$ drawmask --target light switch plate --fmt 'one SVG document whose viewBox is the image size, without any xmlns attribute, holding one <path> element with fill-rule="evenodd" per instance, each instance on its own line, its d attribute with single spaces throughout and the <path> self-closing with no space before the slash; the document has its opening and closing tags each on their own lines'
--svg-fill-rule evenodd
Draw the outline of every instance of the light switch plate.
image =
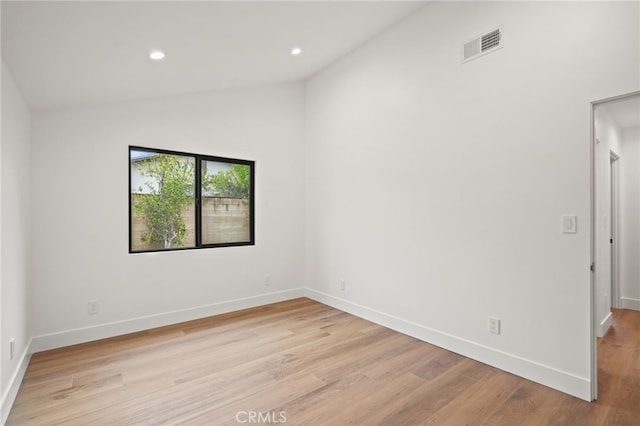
<svg viewBox="0 0 640 426">
<path fill-rule="evenodd" d="M 577 233 L 577 216 L 573 215 L 563 215 L 562 218 L 562 232 L 565 233 Z"/>
</svg>

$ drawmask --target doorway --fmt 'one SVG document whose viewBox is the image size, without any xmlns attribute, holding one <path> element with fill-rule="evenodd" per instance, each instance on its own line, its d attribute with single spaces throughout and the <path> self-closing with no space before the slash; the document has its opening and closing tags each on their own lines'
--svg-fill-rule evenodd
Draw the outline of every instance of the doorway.
<svg viewBox="0 0 640 426">
<path fill-rule="evenodd" d="M 592 200 L 591 237 L 591 366 L 592 399 L 597 399 L 598 393 L 597 385 L 598 379 L 597 338 L 605 335 L 613 320 L 612 309 L 640 309 L 640 268 L 636 260 L 640 252 L 640 211 L 636 211 L 640 202 L 640 156 L 640 91 L 592 102 L 591 175 Z"/>
</svg>

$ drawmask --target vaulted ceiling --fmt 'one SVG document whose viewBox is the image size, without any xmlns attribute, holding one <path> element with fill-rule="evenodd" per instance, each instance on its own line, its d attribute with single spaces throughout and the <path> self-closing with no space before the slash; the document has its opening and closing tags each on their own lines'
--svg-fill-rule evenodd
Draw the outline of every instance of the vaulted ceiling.
<svg viewBox="0 0 640 426">
<path fill-rule="evenodd" d="M 78 106 L 219 89 L 254 86 L 305 79 L 423 6 L 424 2 L 380 1 L 331 1 L 317 2 L 295 1 L 222 2 L 218 1 L 104 1 L 100 2 L 84 1 L 1 1 L 2 57 L 28 104 L 34 110 Z M 155 49 L 163 50 L 167 56 L 161 61 L 150 60 L 149 53 Z M 297 45 L 303 49 L 302 55 L 292 56 L 290 50 Z"/>
</svg>

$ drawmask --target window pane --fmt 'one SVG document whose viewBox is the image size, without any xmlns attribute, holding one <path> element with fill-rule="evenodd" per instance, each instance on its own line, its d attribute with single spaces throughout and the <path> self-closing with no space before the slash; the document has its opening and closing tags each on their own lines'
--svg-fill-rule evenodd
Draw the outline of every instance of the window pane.
<svg viewBox="0 0 640 426">
<path fill-rule="evenodd" d="M 172 249 L 184 247 L 195 247 L 195 206 L 194 202 L 195 162 L 194 157 L 174 155 L 151 151 L 130 149 L 131 201 L 131 251 L 143 251 Z"/>
<path fill-rule="evenodd" d="M 250 197 L 251 185 L 251 169 L 250 165 L 204 160 L 201 164 L 202 195 L 201 210 L 202 236 L 202 244 L 220 244 L 250 242 L 251 238 L 250 226 L 251 220 Z"/>
</svg>

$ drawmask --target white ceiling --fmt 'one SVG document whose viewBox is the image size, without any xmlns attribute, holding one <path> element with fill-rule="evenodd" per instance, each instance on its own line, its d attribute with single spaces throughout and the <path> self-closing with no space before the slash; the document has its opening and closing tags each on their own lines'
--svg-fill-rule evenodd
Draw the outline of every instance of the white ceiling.
<svg viewBox="0 0 640 426">
<path fill-rule="evenodd" d="M 617 100 L 608 102 L 602 105 L 616 122 L 621 129 L 640 128 L 640 94 L 637 95 L 623 98 Z"/>
<path fill-rule="evenodd" d="M 212 1 L 131 1 L 75 2 L 53 1 L 3 1 L 1 13 L 2 57 L 29 106 L 34 110 L 87 105 L 210 90 L 263 85 L 303 79 L 308 77 L 423 6 L 423 2 L 386 1 L 326 2 L 289 1 L 228 2 Z M 152 49 L 165 50 L 166 58 L 160 62 L 152 62 L 148 56 Z M 305 50 L 298 58 L 290 55 L 290 49 L 298 44 Z"/>
</svg>

